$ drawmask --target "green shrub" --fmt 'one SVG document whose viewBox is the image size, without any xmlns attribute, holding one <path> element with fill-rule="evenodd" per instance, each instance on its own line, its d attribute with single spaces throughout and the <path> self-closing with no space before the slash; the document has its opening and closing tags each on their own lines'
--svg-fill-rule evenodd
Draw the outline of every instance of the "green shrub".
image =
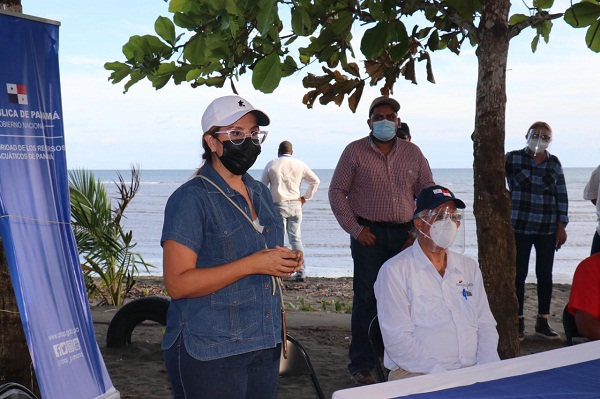
<svg viewBox="0 0 600 399">
<path fill-rule="evenodd" d="M 147 270 L 154 266 L 145 262 L 141 254 L 133 251 L 136 244 L 133 240 L 133 231 L 123 231 L 121 223 L 125 210 L 140 187 L 140 176 L 138 168 L 131 166 L 131 181 L 127 184 L 121 174 L 117 173 L 119 182 L 115 182 L 119 196 L 115 207 L 111 208 L 111 201 L 102 183 L 89 171 L 82 169 L 69 171 L 69 183 L 72 226 L 82 264 L 83 272 L 89 298 L 100 297 L 102 304 L 118 306 L 122 305 L 126 296 L 135 284 L 135 279 L 141 266 Z"/>
</svg>

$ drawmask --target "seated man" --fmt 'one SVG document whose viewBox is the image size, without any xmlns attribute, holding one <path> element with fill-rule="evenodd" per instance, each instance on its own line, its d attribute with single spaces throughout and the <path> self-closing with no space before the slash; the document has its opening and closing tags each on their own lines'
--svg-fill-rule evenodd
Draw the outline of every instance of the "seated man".
<svg viewBox="0 0 600 399">
<path fill-rule="evenodd" d="M 582 336 L 591 340 L 596 340 L 600 339 L 600 253 L 596 253 L 582 261 L 578 266 L 574 274 L 569 301 L 568 308 L 569 313 L 574 316 L 578 332 Z"/>
<path fill-rule="evenodd" d="M 472 259 L 447 249 L 453 244 L 460 226 L 465 204 L 449 190 L 438 185 L 423 189 L 417 196 L 413 222 L 418 233 L 416 242 L 410 247 L 384 263 L 374 285 L 380 326 L 385 347 L 384 364 L 390 371 L 389 380 L 404 378 L 420 374 L 436 373 L 500 360 L 497 352 L 498 336 L 495 320 L 490 310 L 478 264 Z"/>
</svg>

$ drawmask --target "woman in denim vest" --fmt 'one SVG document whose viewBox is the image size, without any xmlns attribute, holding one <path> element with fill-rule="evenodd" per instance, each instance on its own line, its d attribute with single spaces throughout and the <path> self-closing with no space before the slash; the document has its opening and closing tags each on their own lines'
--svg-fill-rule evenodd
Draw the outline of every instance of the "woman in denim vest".
<svg viewBox="0 0 600 399">
<path fill-rule="evenodd" d="M 283 222 L 274 207 L 269 190 L 246 173 L 255 162 L 267 133 L 258 128 L 269 124 L 268 116 L 237 95 L 214 99 L 202 117 L 204 164 L 192 179 L 185 183 L 172 194 L 167 203 L 161 240 L 163 251 L 164 283 L 172 300 L 169 308 L 166 330 L 162 344 L 167 372 L 173 389 L 174 398 L 229 398 L 275 398 L 282 341 L 282 315 L 281 278 L 300 270 L 303 260 L 303 254 L 283 247 Z"/>
</svg>

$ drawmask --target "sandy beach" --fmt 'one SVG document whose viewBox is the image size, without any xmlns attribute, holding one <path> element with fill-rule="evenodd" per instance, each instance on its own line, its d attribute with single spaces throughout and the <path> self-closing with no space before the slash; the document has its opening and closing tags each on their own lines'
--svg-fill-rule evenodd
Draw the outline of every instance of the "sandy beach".
<svg viewBox="0 0 600 399">
<path fill-rule="evenodd" d="M 288 309 L 287 316 L 288 332 L 305 346 L 316 370 L 321 385 L 326 397 L 330 398 L 333 392 L 355 386 L 347 371 L 347 355 L 350 338 L 350 314 L 346 312 L 352 301 L 352 278 L 312 278 L 303 283 L 287 283 L 284 295 Z M 160 347 L 163 326 L 150 322 L 143 323 L 134 329 L 131 346 L 119 348 L 106 348 L 106 333 L 111 320 L 119 308 L 92 306 L 92 314 L 97 339 L 112 382 L 123 398 L 166 399 L 171 397 Z M 526 328 L 526 338 L 521 344 L 521 356 L 566 346 L 563 340 L 550 341 L 533 336 L 537 305 L 536 286 L 527 283 L 525 308 Z M 316 397 L 313 386 L 308 376 L 281 378 L 278 388 L 278 399 L 300 399 Z M 554 288 L 551 312 L 551 325 L 563 336 L 562 321 L 562 311 L 568 299 L 571 285 L 557 284 Z M 162 281 L 157 278 L 142 278 L 131 293 L 133 298 L 148 295 L 165 296 Z"/>
</svg>

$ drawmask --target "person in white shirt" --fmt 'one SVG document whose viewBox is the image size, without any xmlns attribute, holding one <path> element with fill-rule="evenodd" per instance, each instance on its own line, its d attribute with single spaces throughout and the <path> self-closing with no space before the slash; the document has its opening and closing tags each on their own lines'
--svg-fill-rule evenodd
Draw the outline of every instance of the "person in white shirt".
<svg viewBox="0 0 600 399">
<path fill-rule="evenodd" d="M 384 344 L 384 366 L 390 370 L 389 380 L 404 378 L 422 374 L 436 373 L 500 360 L 497 352 L 498 338 L 495 319 L 491 313 L 478 264 L 470 258 L 448 249 L 453 244 L 462 221 L 465 204 L 446 188 L 436 185 L 422 190 L 417 197 L 413 222 L 418 232 L 417 239 L 413 245 L 386 262 L 379 272 L 374 288 L 377 301 L 378 316 Z"/>
<path fill-rule="evenodd" d="M 598 222 L 592 243 L 591 251 L 591 255 L 600 252 L 600 202 L 598 199 L 600 196 L 600 166 L 598 166 L 592 173 L 588 182 L 584 189 L 583 198 L 586 200 L 590 200 L 596 207 L 597 218 Z"/>
<path fill-rule="evenodd" d="M 301 238 L 302 206 L 314 196 L 320 183 L 319 177 L 303 162 L 292 157 L 293 152 L 292 143 L 288 141 L 284 141 L 279 144 L 278 157 L 267 164 L 262 174 L 261 181 L 269 187 L 275 205 L 283 219 L 285 228 L 287 232 L 289 244 L 293 250 L 304 251 Z M 305 280 L 306 276 L 305 264 L 303 264 L 301 270 L 292 276 L 295 280 L 300 282 Z M 301 196 L 300 191 L 302 181 L 308 184 L 305 193 Z"/>
</svg>

